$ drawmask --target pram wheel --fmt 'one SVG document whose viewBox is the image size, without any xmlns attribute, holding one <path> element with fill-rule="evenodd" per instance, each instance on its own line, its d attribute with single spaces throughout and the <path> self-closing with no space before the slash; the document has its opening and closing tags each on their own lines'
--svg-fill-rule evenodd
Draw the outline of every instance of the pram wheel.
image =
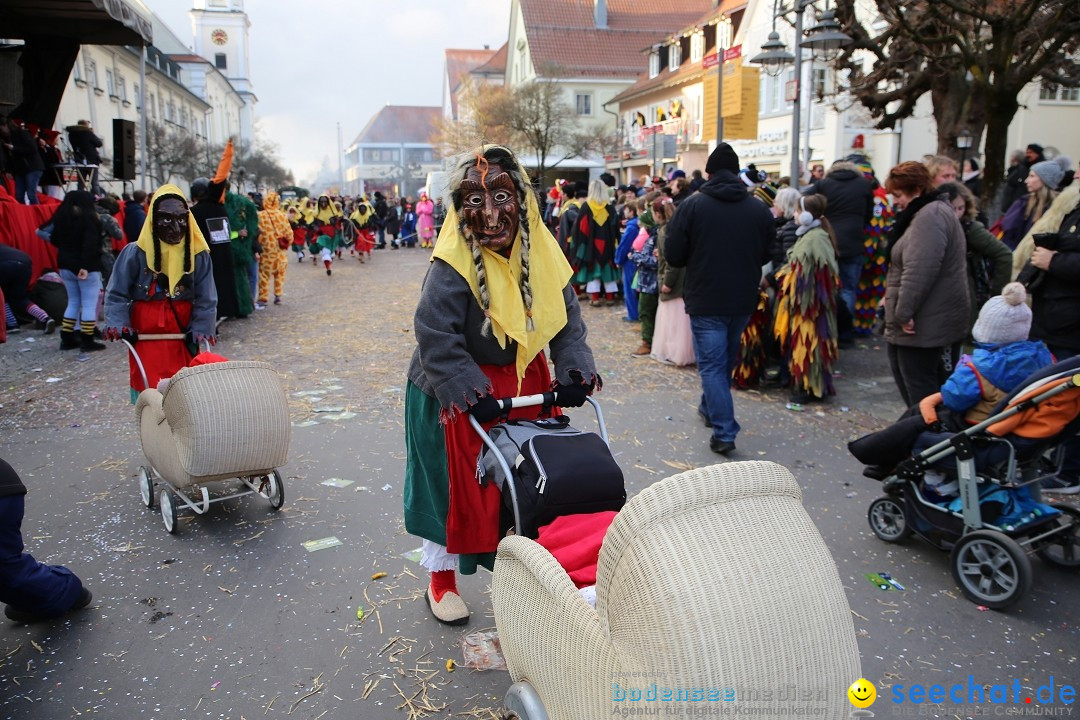
<svg viewBox="0 0 1080 720">
<path fill-rule="evenodd" d="M 175 498 L 170 490 L 166 489 L 162 489 L 159 496 L 161 514 L 167 531 L 171 534 L 177 533 L 177 514 Z"/>
<path fill-rule="evenodd" d="M 155 504 L 154 484 L 152 472 L 147 466 L 140 466 L 138 473 L 138 479 L 141 498 L 144 505 L 149 509 L 153 509 Z"/>
<path fill-rule="evenodd" d="M 1061 530 L 1050 538 L 1041 546 L 1037 550 L 1038 556 L 1045 562 L 1060 569 L 1073 570 L 1080 568 L 1080 510 L 1070 505 L 1061 503 L 1052 502 L 1048 504 L 1063 513 L 1063 525 Z"/>
<path fill-rule="evenodd" d="M 871 529 L 880 540 L 891 543 L 900 543 L 907 539 L 912 533 L 902 501 L 892 497 L 881 497 L 872 502 L 868 510 L 868 518 Z"/>
<path fill-rule="evenodd" d="M 285 498 L 282 478 L 277 470 L 273 470 L 269 475 L 263 477 L 260 483 L 259 494 L 268 500 L 272 510 L 278 510 L 283 506 Z"/>
<path fill-rule="evenodd" d="M 1000 532 L 989 530 L 978 530 L 965 535 L 959 539 L 953 549 L 950 560 L 953 575 L 965 596 L 971 601 L 996 609 L 1006 608 L 1015 603 L 1030 591 L 1033 575 L 1029 559 L 1016 541 Z"/>
</svg>

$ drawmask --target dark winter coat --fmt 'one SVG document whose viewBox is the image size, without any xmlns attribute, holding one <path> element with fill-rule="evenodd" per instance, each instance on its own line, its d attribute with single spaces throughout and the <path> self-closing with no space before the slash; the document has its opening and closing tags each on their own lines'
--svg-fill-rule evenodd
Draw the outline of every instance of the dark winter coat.
<svg viewBox="0 0 1080 720">
<path fill-rule="evenodd" d="M 104 145 L 102 141 L 91 129 L 79 126 L 70 126 L 67 131 L 76 159 L 80 159 L 87 164 L 101 164 L 101 157 L 98 149 Z"/>
<path fill-rule="evenodd" d="M 76 274 L 83 269 L 89 272 L 102 272 L 101 258 L 103 249 L 102 227 L 96 214 L 75 216 L 63 228 L 54 226 L 50 240 L 57 248 L 57 264 L 59 269 L 68 270 Z"/>
<path fill-rule="evenodd" d="M 11 132 L 11 143 L 14 148 L 10 151 L 12 170 L 15 175 L 25 175 L 31 172 L 43 171 L 45 166 L 36 141 L 28 131 L 20 127 L 14 127 Z M 36 192 L 36 188 L 32 188 L 31 192 Z"/>
<path fill-rule="evenodd" d="M 773 217 L 766 206 L 748 193 L 746 185 L 733 173 L 721 169 L 696 193 L 681 204 L 667 225 L 665 256 L 672 267 L 685 267 L 684 298 L 687 314 L 705 316 L 739 316 L 752 314 L 758 303 L 761 268 L 769 259 L 769 245 L 774 233 Z"/>
<path fill-rule="evenodd" d="M 947 200 L 935 199 L 918 209 L 904 231 L 892 248 L 890 265 L 886 279 L 885 304 L 885 334 L 887 341 L 896 345 L 916 347 L 943 347 L 962 340 L 968 334 L 970 306 L 967 279 L 966 242 L 963 230 Z M 907 334 L 900 329 L 910 320 L 914 320 L 915 334 Z"/>
<path fill-rule="evenodd" d="M 873 185 L 860 172 L 848 169 L 832 169 L 825 178 L 816 182 L 804 191 L 804 195 L 823 194 L 827 201 L 827 205 L 824 216 L 831 223 L 837 240 L 839 260 L 848 260 L 862 256 L 865 251 L 864 243 L 867 225 L 873 214 Z"/>
<path fill-rule="evenodd" d="M 137 242 L 140 233 L 146 218 L 146 209 L 143 204 L 133 200 L 125 201 L 125 210 L 123 230 L 128 243 Z"/>
<path fill-rule="evenodd" d="M 1080 353 L 1080 204 L 1074 191 L 1062 196 L 1073 207 L 1064 209 L 1064 217 L 1058 229 L 1059 237 L 1056 246 L 1057 253 L 1052 257 L 1048 271 L 1038 271 L 1042 279 L 1028 286 L 1032 296 L 1033 321 L 1029 338 L 1043 340 L 1050 348 L 1066 349 L 1074 353 Z"/>
</svg>

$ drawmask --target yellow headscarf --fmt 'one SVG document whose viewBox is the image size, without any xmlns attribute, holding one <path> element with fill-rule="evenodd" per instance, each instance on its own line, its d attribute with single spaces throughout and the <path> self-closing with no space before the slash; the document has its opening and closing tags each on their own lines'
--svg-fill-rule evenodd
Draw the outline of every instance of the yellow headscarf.
<svg viewBox="0 0 1080 720">
<path fill-rule="evenodd" d="M 168 285 L 167 294 L 173 295 L 184 274 L 185 265 L 194 269 L 196 255 L 201 252 L 209 252 L 209 248 L 192 214 L 189 209 L 188 216 L 189 234 L 190 242 L 182 242 L 176 245 L 170 245 L 163 242 L 157 243 L 161 250 L 162 256 L 160 265 L 162 274 L 166 276 Z M 155 254 L 155 243 L 153 237 L 153 226 L 154 214 L 157 201 L 168 196 L 176 197 L 188 204 L 181 190 L 175 185 L 167 184 L 160 187 L 154 194 L 136 244 L 145 252 L 148 267 L 152 270 L 158 265 Z M 185 258 L 185 249 L 191 254 Z"/>
<path fill-rule="evenodd" d="M 572 270 L 559 246 L 545 225 L 534 193 L 529 189 L 526 193 L 526 212 L 530 237 L 529 282 L 533 297 L 532 310 L 533 329 L 528 330 L 528 319 L 520 287 L 522 243 L 520 229 L 509 258 L 486 248 L 481 249 L 490 300 L 489 310 L 493 333 L 502 348 L 507 347 L 507 337 L 517 342 L 516 370 L 519 390 L 527 367 L 555 335 L 565 327 L 567 320 L 563 290 L 572 276 Z M 432 257 L 448 262 L 467 282 L 477 302 L 481 302 L 472 251 L 468 242 L 460 231 L 457 211 L 450 205 Z M 520 164 L 517 168 L 523 178 L 528 178 Z"/>
<path fill-rule="evenodd" d="M 314 206 L 313 217 L 316 221 L 323 223 L 329 223 L 335 218 L 341 216 L 341 212 L 336 203 L 328 195 L 321 195 L 318 199 L 327 198 L 328 203 L 326 208 L 319 208 L 317 201 Z"/>
<path fill-rule="evenodd" d="M 602 226 L 605 224 L 608 217 L 608 211 L 606 203 L 597 203 L 589 199 L 587 203 L 598 226 Z"/>
</svg>

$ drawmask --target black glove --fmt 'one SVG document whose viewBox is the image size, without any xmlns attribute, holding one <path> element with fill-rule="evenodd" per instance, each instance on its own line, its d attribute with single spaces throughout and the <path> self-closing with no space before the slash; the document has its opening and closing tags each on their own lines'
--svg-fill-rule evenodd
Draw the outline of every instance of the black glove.
<svg viewBox="0 0 1080 720">
<path fill-rule="evenodd" d="M 493 421 L 503 414 L 503 410 L 498 400 L 494 396 L 486 395 L 479 398 L 476 403 L 469 408 L 469 411 L 478 422 L 483 423 L 487 423 Z"/>
<path fill-rule="evenodd" d="M 554 389 L 556 397 L 556 405 L 560 407 L 580 407 L 585 404 L 586 398 L 593 388 L 593 385 L 577 384 L 564 385 L 560 383 Z"/>
<path fill-rule="evenodd" d="M 138 342 L 138 334 L 135 330 L 124 328 L 120 334 L 120 338 L 127 341 L 133 345 Z"/>
</svg>

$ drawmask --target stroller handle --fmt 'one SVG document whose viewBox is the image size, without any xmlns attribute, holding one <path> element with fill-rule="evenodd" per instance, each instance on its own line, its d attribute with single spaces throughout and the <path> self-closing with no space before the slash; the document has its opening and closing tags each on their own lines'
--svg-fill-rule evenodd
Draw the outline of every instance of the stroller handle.
<svg viewBox="0 0 1080 720">
<path fill-rule="evenodd" d="M 140 357 L 133 344 L 126 339 L 121 340 L 131 355 L 140 373 L 143 384 L 143 389 L 149 389 L 149 384 L 145 368 Z M 152 334 L 148 333 L 139 335 L 139 341 L 148 340 L 184 340 L 187 336 L 182 333 L 164 333 Z M 199 342 L 199 351 L 209 351 L 209 343 L 205 339 Z"/>
<path fill-rule="evenodd" d="M 467 413 L 469 423 L 481 439 L 482 443 L 491 450 L 507 481 L 507 485 L 511 496 L 515 528 L 521 528 L 520 513 L 516 490 L 513 483 L 509 481 L 511 470 L 502 454 L 489 435 L 471 413 Z M 498 400 L 505 415 L 510 409 L 515 408 L 555 404 L 555 394 L 552 390 L 544 393 L 527 396 L 509 397 Z M 598 402 L 594 398 L 587 396 L 585 400 L 591 404 L 596 414 L 599 431 L 604 443 L 609 445 L 609 439 L 601 408 Z"/>
</svg>

